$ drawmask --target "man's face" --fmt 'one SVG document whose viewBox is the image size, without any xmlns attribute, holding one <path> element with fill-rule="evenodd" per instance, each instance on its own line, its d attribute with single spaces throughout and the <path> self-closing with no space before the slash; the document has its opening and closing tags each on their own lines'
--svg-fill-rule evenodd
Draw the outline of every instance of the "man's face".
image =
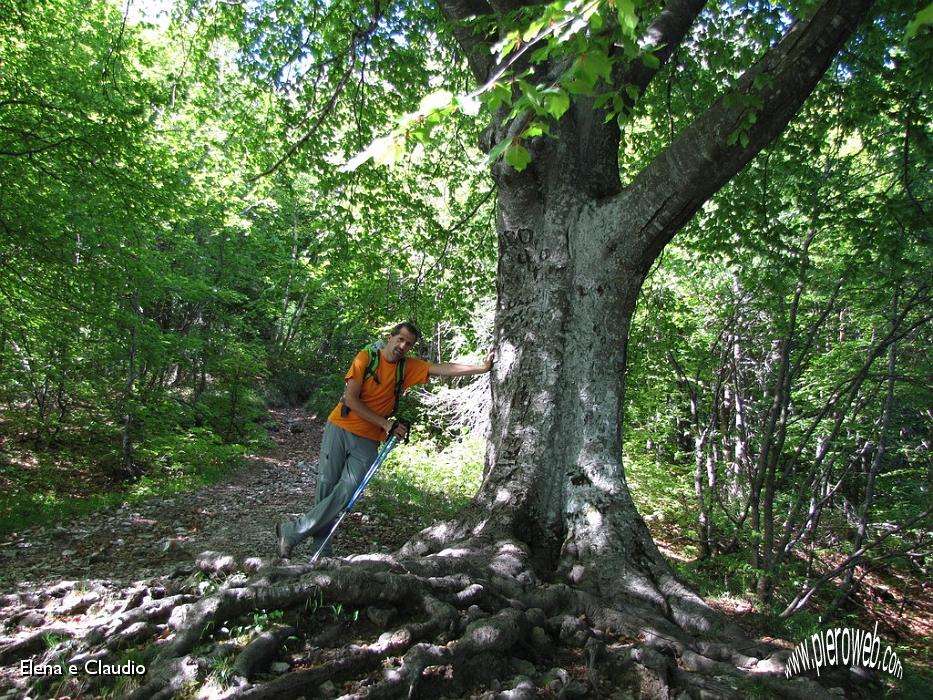
<svg viewBox="0 0 933 700">
<path fill-rule="evenodd" d="M 391 362 L 396 362 L 406 355 L 416 342 L 417 338 L 406 328 L 402 328 L 397 335 L 390 336 L 384 348 L 386 352 L 387 359 Z"/>
</svg>

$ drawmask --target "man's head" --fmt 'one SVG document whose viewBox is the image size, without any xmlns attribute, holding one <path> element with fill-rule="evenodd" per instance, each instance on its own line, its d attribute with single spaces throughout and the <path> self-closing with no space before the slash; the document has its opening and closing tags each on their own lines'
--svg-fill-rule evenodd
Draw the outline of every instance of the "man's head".
<svg viewBox="0 0 933 700">
<path fill-rule="evenodd" d="M 389 338 L 384 347 L 383 352 L 387 360 L 391 362 L 396 362 L 406 355 L 409 351 L 421 337 L 421 333 L 413 323 L 409 322 L 403 322 L 394 327 L 389 334 Z"/>
</svg>

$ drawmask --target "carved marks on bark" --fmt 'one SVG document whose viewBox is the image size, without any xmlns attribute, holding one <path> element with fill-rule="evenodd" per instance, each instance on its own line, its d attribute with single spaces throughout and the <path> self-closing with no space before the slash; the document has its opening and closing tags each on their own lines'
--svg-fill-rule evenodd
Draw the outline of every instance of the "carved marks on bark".
<svg viewBox="0 0 933 700">
<path fill-rule="evenodd" d="M 562 236 L 555 237 L 540 233 L 528 228 L 502 229 L 499 235 L 500 245 L 499 268 L 499 313 L 520 314 L 529 309 L 542 310 L 560 302 L 554 292 L 560 289 L 563 283 L 559 278 L 568 261 L 566 248 L 561 249 Z M 548 238 L 556 238 L 551 243 Z"/>
</svg>

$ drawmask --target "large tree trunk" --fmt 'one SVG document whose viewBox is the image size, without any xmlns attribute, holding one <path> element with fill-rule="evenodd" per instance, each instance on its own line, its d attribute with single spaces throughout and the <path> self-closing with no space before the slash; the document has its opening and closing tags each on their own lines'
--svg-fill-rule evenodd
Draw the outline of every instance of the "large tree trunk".
<svg viewBox="0 0 933 700">
<path fill-rule="evenodd" d="M 679 585 L 639 516 L 626 485 L 621 452 L 627 342 L 636 301 L 645 274 L 664 246 L 703 204 L 786 126 L 870 4 L 870 0 L 827 0 L 807 24 L 797 25 L 737 82 L 740 95 L 753 96 L 763 104 L 742 142 L 728 137 L 746 118 L 746 101 L 719 99 L 626 187 L 619 182 L 619 130 L 586 100 L 577 100 L 555 129 L 556 138 L 542 137 L 531 141 L 532 164 L 521 174 L 502 162 L 494 170 L 499 196 L 498 227 L 500 243 L 496 340 L 499 355 L 493 385 L 493 413 L 485 480 L 468 524 L 426 534 L 417 550 L 435 549 L 464 534 L 514 537 L 526 546 L 539 575 L 554 576 L 617 601 L 636 599 L 650 603 L 688 629 L 708 628 L 701 601 Z M 704 3 L 672 0 L 650 28 L 667 48 L 660 56 L 664 61 L 681 40 Z M 439 2 L 452 18 L 495 12 L 484 3 Z M 625 73 L 624 81 L 644 90 L 654 73 L 641 66 Z M 474 37 L 462 43 L 474 70 L 485 70 Z M 508 123 L 494 124 L 496 141 L 511 136 Z M 754 87 L 755 76 L 768 74 L 764 87 Z"/>
<path fill-rule="evenodd" d="M 633 505 L 624 477 L 621 450 L 622 407 L 628 330 L 645 269 L 617 269 L 603 264 L 602 233 L 587 212 L 588 195 L 564 183 L 525 206 L 504 198 L 500 212 L 500 265 L 496 336 L 499 358 L 494 386 L 492 425 L 486 480 L 477 499 L 492 526 L 509 531 L 531 547 L 532 559 L 543 574 L 556 571 L 575 585 L 606 593 L 632 593 L 661 602 L 656 596 L 659 578 L 668 578 L 669 571 Z M 538 157 L 537 170 L 563 174 L 561 148 L 549 148 Z M 574 131 L 562 128 L 569 140 Z"/>
</svg>

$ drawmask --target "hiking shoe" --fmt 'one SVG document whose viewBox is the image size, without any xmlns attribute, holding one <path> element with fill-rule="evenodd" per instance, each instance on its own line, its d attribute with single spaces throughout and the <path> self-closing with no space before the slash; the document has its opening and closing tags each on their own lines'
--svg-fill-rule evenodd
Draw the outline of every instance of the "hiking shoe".
<svg viewBox="0 0 933 700">
<path fill-rule="evenodd" d="M 277 549 L 278 553 L 281 558 L 289 558 L 294 545 L 291 542 L 288 536 L 294 527 L 292 521 L 288 521 L 276 524 L 275 530 L 277 541 Z"/>
</svg>

